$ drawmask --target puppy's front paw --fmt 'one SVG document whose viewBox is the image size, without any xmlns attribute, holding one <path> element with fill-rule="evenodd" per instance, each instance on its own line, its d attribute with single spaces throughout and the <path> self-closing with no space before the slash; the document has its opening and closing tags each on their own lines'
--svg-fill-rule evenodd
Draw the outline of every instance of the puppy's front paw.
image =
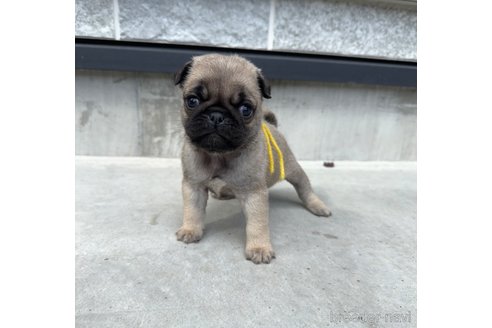
<svg viewBox="0 0 492 328">
<path fill-rule="evenodd" d="M 256 264 L 265 263 L 270 263 L 273 258 L 275 258 L 275 254 L 271 246 L 267 246 L 263 247 L 256 247 L 246 248 L 245 255 L 246 253 L 246 259 L 251 261 Z"/>
<path fill-rule="evenodd" d="M 193 228 L 191 229 L 189 228 L 182 227 L 176 232 L 177 240 L 182 241 L 186 243 L 198 242 L 201 238 L 203 234 L 203 229 L 197 228 Z"/>
</svg>

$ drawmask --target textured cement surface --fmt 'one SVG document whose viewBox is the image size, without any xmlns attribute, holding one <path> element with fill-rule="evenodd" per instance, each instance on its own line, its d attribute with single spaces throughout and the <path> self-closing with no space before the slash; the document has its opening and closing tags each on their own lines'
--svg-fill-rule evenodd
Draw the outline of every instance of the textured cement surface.
<svg viewBox="0 0 492 328">
<path fill-rule="evenodd" d="M 415 61 L 417 56 L 416 27 L 417 17 L 415 1 L 386 0 L 355 0 L 345 1 L 323 0 L 227 0 L 188 0 L 184 1 L 166 0 L 146 0 L 142 1 L 120 0 L 93 1 L 89 0 L 76 0 L 75 35 L 121 39 L 208 45 L 230 47 L 338 54 L 408 60 Z"/>
<path fill-rule="evenodd" d="M 245 240 L 244 220 L 236 200 L 224 201 L 210 200 L 207 208 L 206 231 L 200 243 L 187 245 L 175 240 L 174 233 L 181 225 L 180 162 L 175 159 L 76 157 L 76 327 L 416 327 L 416 164 L 411 162 L 389 163 L 335 163 L 335 168 L 324 168 L 321 162 L 302 162 L 315 190 L 330 206 L 334 214 L 331 218 L 315 217 L 302 207 L 292 187 L 284 181 L 270 191 L 270 222 L 273 246 L 278 257 L 269 265 L 256 265 L 244 259 L 243 250 Z"/>
<path fill-rule="evenodd" d="M 410 60 L 417 60 L 416 46 L 417 40 L 417 16 L 415 7 L 399 7 L 391 6 L 386 3 L 377 4 L 373 2 L 361 1 L 279 0 L 275 15 L 275 30 L 274 49 L 297 51 L 309 51 L 321 53 L 329 53 Z"/>
<path fill-rule="evenodd" d="M 277 115 L 280 129 L 286 137 L 297 158 L 305 160 L 360 160 L 369 161 L 380 160 L 401 161 L 416 160 L 417 90 L 412 88 L 387 87 L 328 83 L 272 80 L 272 99 L 266 100 L 264 105 Z M 182 97 L 170 74 L 152 74 L 77 70 L 76 75 L 76 94 L 75 119 L 76 155 L 179 157 L 182 143 L 183 131 L 179 113 L 182 103 Z"/>
<path fill-rule="evenodd" d="M 83 36 L 96 37 L 111 38 L 115 38 L 114 23 L 114 0 L 101 0 L 97 1 L 79 0 L 75 0 L 75 32 L 76 36 Z"/>
<path fill-rule="evenodd" d="M 165 0 L 145 0 L 143 6 L 141 1 L 119 0 L 121 33 L 121 39 L 141 39 L 159 41 L 198 44 L 245 48 L 266 48 L 267 42 L 269 11 L 269 2 L 262 0 L 229 0 L 225 2 L 221 0 L 189 0 L 185 1 Z"/>
</svg>

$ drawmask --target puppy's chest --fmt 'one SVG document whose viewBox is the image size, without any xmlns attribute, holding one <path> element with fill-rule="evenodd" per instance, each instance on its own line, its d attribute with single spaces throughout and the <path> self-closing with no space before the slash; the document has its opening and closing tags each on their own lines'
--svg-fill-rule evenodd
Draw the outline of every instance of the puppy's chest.
<svg viewBox="0 0 492 328">
<path fill-rule="evenodd" d="M 259 161 L 253 161 L 245 153 L 233 156 L 206 156 L 209 154 L 198 154 L 189 164 L 186 169 L 188 177 L 192 179 L 197 183 L 208 186 L 212 180 L 220 180 L 232 189 L 244 189 L 254 181 L 263 179 L 264 175 L 257 167 Z"/>
<path fill-rule="evenodd" d="M 202 178 L 205 180 L 209 180 L 213 178 L 223 178 L 231 174 L 231 172 L 233 169 L 233 165 L 234 164 L 222 157 L 210 157 L 201 159 L 200 164 L 199 162 L 200 170 L 203 173 Z"/>
</svg>

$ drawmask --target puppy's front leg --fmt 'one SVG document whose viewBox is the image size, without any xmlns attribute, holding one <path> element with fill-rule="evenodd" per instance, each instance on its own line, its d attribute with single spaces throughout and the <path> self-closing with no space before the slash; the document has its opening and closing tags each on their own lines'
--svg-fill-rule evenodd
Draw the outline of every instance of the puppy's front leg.
<svg viewBox="0 0 492 328">
<path fill-rule="evenodd" d="M 208 198 L 208 192 L 204 186 L 194 185 L 185 179 L 182 182 L 183 206 L 183 225 L 176 233 L 177 239 L 186 243 L 197 242 L 200 240 L 203 234 L 203 222 L 205 215 L 205 210 Z"/>
<path fill-rule="evenodd" d="M 256 264 L 263 263 L 270 263 L 271 259 L 276 257 L 275 256 L 270 240 L 268 217 L 269 208 L 268 199 L 268 189 L 261 190 L 242 195 L 239 198 L 247 221 L 246 226 L 246 243 L 245 254 L 247 259 L 250 260 Z"/>
</svg>

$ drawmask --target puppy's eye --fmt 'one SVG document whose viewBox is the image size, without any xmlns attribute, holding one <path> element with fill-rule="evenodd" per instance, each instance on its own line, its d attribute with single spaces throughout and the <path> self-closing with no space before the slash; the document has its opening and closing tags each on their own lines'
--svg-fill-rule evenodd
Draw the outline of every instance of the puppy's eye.
<svg viewBox="0 0 492 328">
<path fill-rule="evenodd" d="M 196 97 L 190 97 L 186 99 L 186 103 L 188 108 L 192 109 L 196 107 L 200 104 L 200 100 Z"/>
<path fill-rule="evenodd" d="M 253 114 L 253 110 L 250 105 L 246 104 L 242 104 L 239 108 L 240 114 L 245 118 L 249 118 Z"/>
</svg>

